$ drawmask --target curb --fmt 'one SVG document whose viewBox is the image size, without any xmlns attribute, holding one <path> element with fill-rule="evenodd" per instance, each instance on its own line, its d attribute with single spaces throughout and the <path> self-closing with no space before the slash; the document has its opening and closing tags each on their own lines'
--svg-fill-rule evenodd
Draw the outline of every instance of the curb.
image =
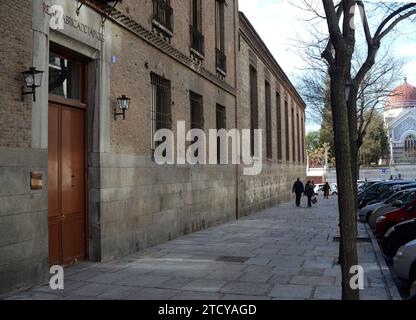
<svg viewBox="0 0 416 320">
<path fill-rule="evenodd" d="M 388 267 L 383 254 L 377 241 L 377 240 L 367 224 L 365 224 L 365 228 L 371 240 L 372 245 L 375 252 L 378 263 L 385 281 L 387 290 L 393 301 L 394 300 L 403 300 L 396 285 L 389 267 Z"/>
</svg>

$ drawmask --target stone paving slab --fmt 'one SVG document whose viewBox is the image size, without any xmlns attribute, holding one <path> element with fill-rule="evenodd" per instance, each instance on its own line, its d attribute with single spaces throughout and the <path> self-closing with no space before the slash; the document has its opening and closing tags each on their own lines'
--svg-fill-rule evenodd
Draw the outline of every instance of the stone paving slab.
<svg viewBox="0 0 416 320">
<path fill-rule="evenodd" d="M 106 299 L 151 300 L 155 299 L 192 300 L 221 300 L 320 299 L 341 299 L 341 284 L 340 267 L 336 264 L 339 244 L 332 239 L 339 235 L 336 196 L 328 200 L 319 199 L 318 205 L 312 208 L 296 208 L 293 203 L 282 204 L 235 221 L 181 237 L 177 239 L 107 263 L 95 263 L 87 262 L 65 269 L 65 291 L 52 291 L 47 284 L 36 285 L 32 289 L 5 296 L 6 299 L 38 299 L 42 300 L 59 299 Z M 365 289 L 361 293 L 361 299 L 391 299 L 385 277 L 371 242 L 365 242 L 358 245 L 359 260 L 365 271 Z M 366 229 L 359 223 L 359 237 L 368 237 Z"/>
</svg>

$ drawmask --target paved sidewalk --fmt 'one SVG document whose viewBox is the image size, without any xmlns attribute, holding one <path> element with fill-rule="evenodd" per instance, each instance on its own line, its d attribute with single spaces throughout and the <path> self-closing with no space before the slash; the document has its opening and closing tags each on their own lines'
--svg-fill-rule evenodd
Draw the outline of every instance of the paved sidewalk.
<svg viewBox="0 0 416 320">
<path fill-rule="evenodd" d="M 336 263 L 339 243 L 333 241 L 333 237 L 338 235 L 337 200 L 334 196 L 329 200 L 319 199 L 318 205 L 311 209 L 303 207 L 298 209 L 292 203 L 280 205 L 252 215 L 246 218 L 185 236 L 175 240 L 108 263 L 83 263 L 65 270 L 65 290 L 58 292 L 53 291 L 45 284 L 37 286 L 29 290 L 6 297 L 10 299 L 158 299 L 190 300 L 245 299 L 341 299 L 340 276 L 340 268 Z M 360 262 L 366 271 L 365 290 L 361 292 L 362 299 L 391 299 L 388 287 L 379 265 L 371 242 L 359 243 Z M 360 224 L 360 236 L 368 237 L 365 229 Z"/>
</svg>

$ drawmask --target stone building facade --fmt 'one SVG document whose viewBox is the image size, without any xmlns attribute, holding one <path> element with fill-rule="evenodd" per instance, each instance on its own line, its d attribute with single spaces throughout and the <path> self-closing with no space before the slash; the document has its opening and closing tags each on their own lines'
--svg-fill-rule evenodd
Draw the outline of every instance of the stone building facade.
<svg viewBox="0 0 416 320">
<path fill-rule="evenodd" d="M 297 177 L 305 177 L 306 160 L 305 147 L 305 104 L 292 84 L 251 24 L 244 14 L 240 12 L 239 17 L 238 45 L 237 52 L 238 58 L 237 79 L 237 87 L 238 111 L 237 124 L 239 128 L 250 128 L 254 121 L 257 128 L 263 128 L 262 143 L 262 149 L 263 169 L 261 174 L 254 176 L 239 175 L 239 198 L 240 214 L 248 214 L 290 199 L 292 185 Z M 255 85 L 253 102 L 253 81 Z"/>
<path fill-rule="evenodd" d="M 295 89 L 246 18 L 238 12 L 238 0 L 186 1 L 148 0 L 99 1 L 47 0 L 19 1 L 5 0 L 0 2 L 0 29 L 4 36 L 0 41 L 1 93 L 0 116 L 0 293 L 24 287 L 48 278 L 50 264 L 68 265 L 81 260 L 107 261 L 183 235 L 241 217 L 289 198 L 291 184 L 296 176 L 304 177 L 305 167 L 304 136 L 305 106 Z M 176 134 L 178 121 L 184 121 L 186 129 L 263 129 L 263 172 L 257 176 L 244 176 L 242 166 L 229 164 L 207 165 L 172 164 L 160 166 L 154 160 L 155 143 L 152 138 L 158 128 L 171 128 Z M 42 84 L 36 91 L 36 101 L 29 95 L 21 96 L 23 79 L 20 73 L 33 66 L 44 72 Z M 124 95 L 131 99 L 125 118 L 118 116 L 117 99 Z M 257 95 L 250 87 L 250 71 L 255 67 L 257 74 Z M 253 106 L 258 116 L 253 119 Z"/>
</svg>

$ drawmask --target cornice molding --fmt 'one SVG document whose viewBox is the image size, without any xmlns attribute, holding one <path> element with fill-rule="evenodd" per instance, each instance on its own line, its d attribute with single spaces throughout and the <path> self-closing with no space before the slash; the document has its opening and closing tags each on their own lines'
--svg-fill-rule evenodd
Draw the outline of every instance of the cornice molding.
<svg viewBox="0 0 416 320">
<path fill-rule="evenodd" d="M 236 97 L 236 89 L 206 69 L 186 55 L 142 26 L 134 20 L 124 14 L 117 9 L 113 9 L 108 18 L 110 20 L 149 44 L 183 65 L 187 67 L 193 71 L 230 94 Z M 88 5 L 105 15 L 109 12 L 112 7 L 108 5 L 97 6 L 93 3 L 89 2 Z"/>
</svg>

